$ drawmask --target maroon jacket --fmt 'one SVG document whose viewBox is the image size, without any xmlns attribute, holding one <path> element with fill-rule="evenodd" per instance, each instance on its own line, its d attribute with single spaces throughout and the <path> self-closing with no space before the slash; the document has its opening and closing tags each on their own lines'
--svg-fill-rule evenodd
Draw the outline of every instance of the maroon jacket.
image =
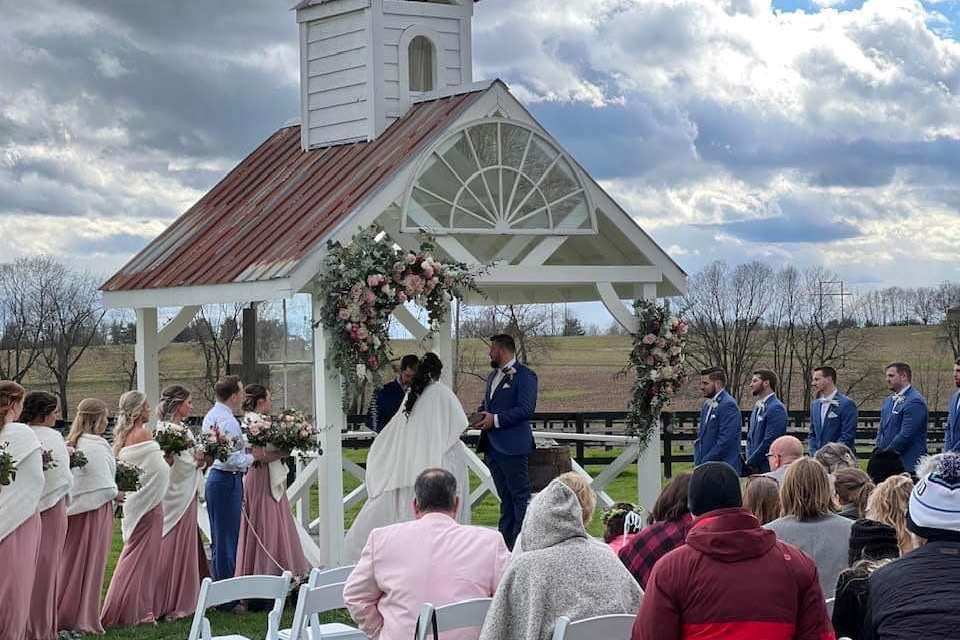
<svg viewBox="0 0 960 640">
<path fill-rule="evenodd" d="M 760 527 L 757 519 L 746 510 L 735 508 L 710 512 L 698 518 L 687 536 L 686 543 L 661 558 L 650 575 L 641 609 L 633 628 L 632 640 L 835 640 L 828 616 L 814 562 L 794 546 L 778 541 L 774 533 Z"/>
</svg>

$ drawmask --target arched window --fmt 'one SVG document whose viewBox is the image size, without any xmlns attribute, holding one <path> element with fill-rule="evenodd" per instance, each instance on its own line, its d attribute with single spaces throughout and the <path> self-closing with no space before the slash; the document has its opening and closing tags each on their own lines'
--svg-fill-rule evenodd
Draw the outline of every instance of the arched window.
<svg viewBox="0 0 960 640">
<path fill-rule="evenodd" d="M 421 93 L 433 92 L 435 88 L 435 78 L 436 58 L 434 44 L 426 37 L 421 35 L 413 38 L 408 45 L 409 88 L 410 92 Z"/>
</svg>

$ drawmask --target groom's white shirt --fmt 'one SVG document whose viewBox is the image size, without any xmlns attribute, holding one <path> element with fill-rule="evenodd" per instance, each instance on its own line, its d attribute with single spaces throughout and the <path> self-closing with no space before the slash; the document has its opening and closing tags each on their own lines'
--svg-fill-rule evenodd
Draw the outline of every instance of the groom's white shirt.
<svg viewBox="0 0 960 640">
<path fill-rule="evenodd" d="M 492 399 L 502 380 L 505 375 L 503 370 L 516 366 L 516 358 L 512 358 L 508 363 L 501 367 L 498 367 L 494 376 L 491 386 L 489 398 Z M 498 415 L 494 414 L 494 428 L 500 428 L 499 419 Z"/>
</svg>

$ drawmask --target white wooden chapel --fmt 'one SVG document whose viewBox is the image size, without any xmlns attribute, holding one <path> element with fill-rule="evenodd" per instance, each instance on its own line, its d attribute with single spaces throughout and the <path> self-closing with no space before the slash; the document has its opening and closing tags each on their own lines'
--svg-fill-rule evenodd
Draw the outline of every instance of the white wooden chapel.
<svg viewBox="0 0 960 640">
<path fill-rule="evenodd" d="M 314 286 L 329 240 L 347 242 L 359 229 L 376 222 L 400 246 L 416 248 L 418 232 L 429 231 L 447 258 L 490 267 L 480 280 L 484 296 L 465 301 L 469 304 L 601 301 L 620 324 L 633 331 L 637 322 L 622 300 L 676 296 L 685 293 L 686 274 L 537 122 L 501 81 L 473 82 L 471 28 L 474 3 L 469 0 L 304 0 L 293 7 L 300 30 L 301 124 L 280 128 L 102 287 L 107 306 L 136 309 L 138 385 L 154 402 L 159 394 L 159 354 L 205 304 L 281 300 L 302 292 L 312 295 L 315 317 L 325 293 Z M 322 433 L 323 456 L 303 470 L 288 495 L 300 497 L 313 482 L 319 484 L 320 517 L 311 524 L 323 562 L 331 567 L 340 563 L 344 532 L 341 433 L 345 428 L 338 375 L 327 366 L 326 346 L 331 338 L 318 325 L 313 336 L 314 413 L 318 424 L 331 426 Z M 642 457 L 638 490 L 640 503 L 649 507 L 660 489 L 659 439 L 654 439 Z M 450 322 L 436 336 L 431 347 L 449 363 L 453 357 Z M 417 338 L 428 331 L 403 307 L 394 315 Z M 163 327 L 157 326 L 160 308 L 180 307 L 179 313 Z"/>
</svg>

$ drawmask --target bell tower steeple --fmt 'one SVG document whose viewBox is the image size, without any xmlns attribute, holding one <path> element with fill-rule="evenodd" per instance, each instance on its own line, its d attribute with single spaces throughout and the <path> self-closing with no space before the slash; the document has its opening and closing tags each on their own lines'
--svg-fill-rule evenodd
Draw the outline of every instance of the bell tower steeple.
<svg viewBox="0 0 960 640">
<path fill-rule="evenodd" d="M 415 101 L 435 97 L 472 83 L 472 30 L 473 0 L 304 0 L 294 6 L 299 27 L 301 98 L 301 142 L 304 149 L 375 139 L 387 126 L 406 112 Z"/>
</svg>

